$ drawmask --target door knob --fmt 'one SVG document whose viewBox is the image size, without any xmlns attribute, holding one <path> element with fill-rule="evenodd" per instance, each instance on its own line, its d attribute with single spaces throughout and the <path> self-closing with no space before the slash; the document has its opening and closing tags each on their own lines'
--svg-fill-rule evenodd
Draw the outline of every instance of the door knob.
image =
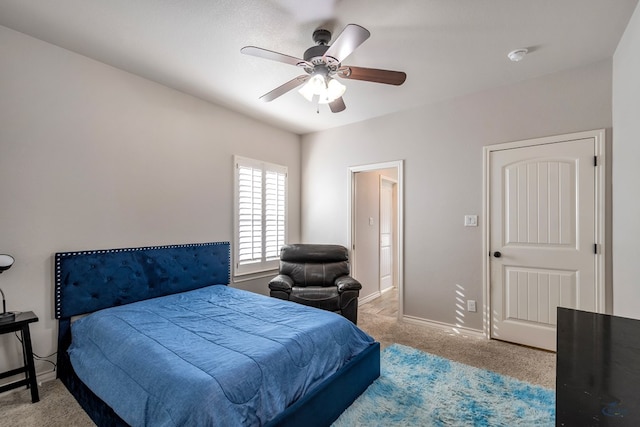
<svg viewBox="0 0 640 427">
<path fill-rule="evenodd" d="M 493 256 L 496 258 L 500 258 L 502 256 L 501 252 L 497 251 L 493 253 Z"/>
</svg>

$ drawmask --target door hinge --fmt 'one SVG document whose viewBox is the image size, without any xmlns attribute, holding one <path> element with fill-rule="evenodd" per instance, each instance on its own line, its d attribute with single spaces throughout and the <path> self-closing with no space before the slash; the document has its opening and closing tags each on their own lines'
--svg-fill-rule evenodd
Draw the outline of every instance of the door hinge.
<svg viewBox="0 0 640 427">
<path fill-rule="evenodd" d="M 594 156 L 594 167 L 597 167 L 598 165 L 598 156 Z"/>
</svg>

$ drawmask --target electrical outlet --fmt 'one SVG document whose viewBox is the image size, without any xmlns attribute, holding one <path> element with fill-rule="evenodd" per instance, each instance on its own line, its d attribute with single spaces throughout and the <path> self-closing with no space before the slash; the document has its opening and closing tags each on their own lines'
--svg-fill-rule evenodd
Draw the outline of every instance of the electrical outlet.
<svg viewBox="0 0 640 427">
<path fill-rule="evenodd" d="M 467 311 L 472 312 L 476 312 L 477 310 L 476 305 L 476 301 L 474 300 L 467 300 Z"/>
</svg>

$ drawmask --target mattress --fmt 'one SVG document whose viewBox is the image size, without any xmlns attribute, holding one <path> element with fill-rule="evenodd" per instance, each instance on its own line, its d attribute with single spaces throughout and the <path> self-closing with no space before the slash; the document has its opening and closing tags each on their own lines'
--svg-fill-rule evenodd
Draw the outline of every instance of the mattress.
<svg viewBox="0 0 640 427">
<path fill-rule="evenodd" d="M 261 425 L 266 423 L 339 369 L 363 350 L 374 344 L 374 340 L 342 316 L 329 312 L 220 285 L 216 285 L 196 290 L 101 310 L 72 323 L 72 343 L 68 351 L 73 368 L 80 379 L 124 420 L 132 426 L 208 425 L 212 426 Z"/>
</svg>

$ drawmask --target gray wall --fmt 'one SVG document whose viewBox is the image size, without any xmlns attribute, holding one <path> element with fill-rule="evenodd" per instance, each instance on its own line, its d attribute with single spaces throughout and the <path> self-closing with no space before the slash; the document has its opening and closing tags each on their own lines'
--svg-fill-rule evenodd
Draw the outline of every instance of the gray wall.
<svg viewBox="0 0 640 427">
<path fill-rule="evenodd" d="M 53 313 L 53 254 L 58 251 L 232 240 L 233 220 L 232 155 L 237 154 L 289 166 L 289 236 L 293 242 L 300 239 L 300 136 L 266 125 L 203 101 L 0 26 L 0 253 L 11 253 L 16 259 L 15 265 L 0 276 L 0 285 L 8 298 L 8 310 L 34 311 L 41 320 L 32 326 L 34 350 L 42 356 L 56 351 L 56 323 Z M 9 333 L 0 337 L 0 372 L 16 366 L 22 356 L 16 339 Z M 239 283 L 235 286 L 265 293 L 267 279 Z M 50 364 L 37 364 L 40 372 L 50 369 Z"/>
<path fill-rule="evenodd" d="M 461 324 L 456 319 L 456 291 L 462 291 L 465 298 L 482 302 L 482 228 L 463 227 L 464 214 L 482 214 L 482 146 L 498 143 L 595 129 L 611 127 L 611 60 L 602 62 L 428 106 L 344 127 L 303 136 L 302 155 L 302 233 L 304 241 L 331 241 L 344 244 L 348 239 L 348 167 L 404 159 L 404 228 L 404 315 L 447 324 Z M 482 330 L 482 309 L 477 312 L 465 314 L 463 327 Z"/>
<path fill-rule="evenodd" d="M 613 187 L 613 273 L 614 295 L 613 310 L 616 315 L 640 319 L 640 264 L 638 260 L 638 240 L 640 236 L 640 200 L 638 188 L 640 181 L 640 77 L 640 6 L 637 6 L 633 15 L 613 57 L 613 169 L 612 173 Z"/>
</svg>

